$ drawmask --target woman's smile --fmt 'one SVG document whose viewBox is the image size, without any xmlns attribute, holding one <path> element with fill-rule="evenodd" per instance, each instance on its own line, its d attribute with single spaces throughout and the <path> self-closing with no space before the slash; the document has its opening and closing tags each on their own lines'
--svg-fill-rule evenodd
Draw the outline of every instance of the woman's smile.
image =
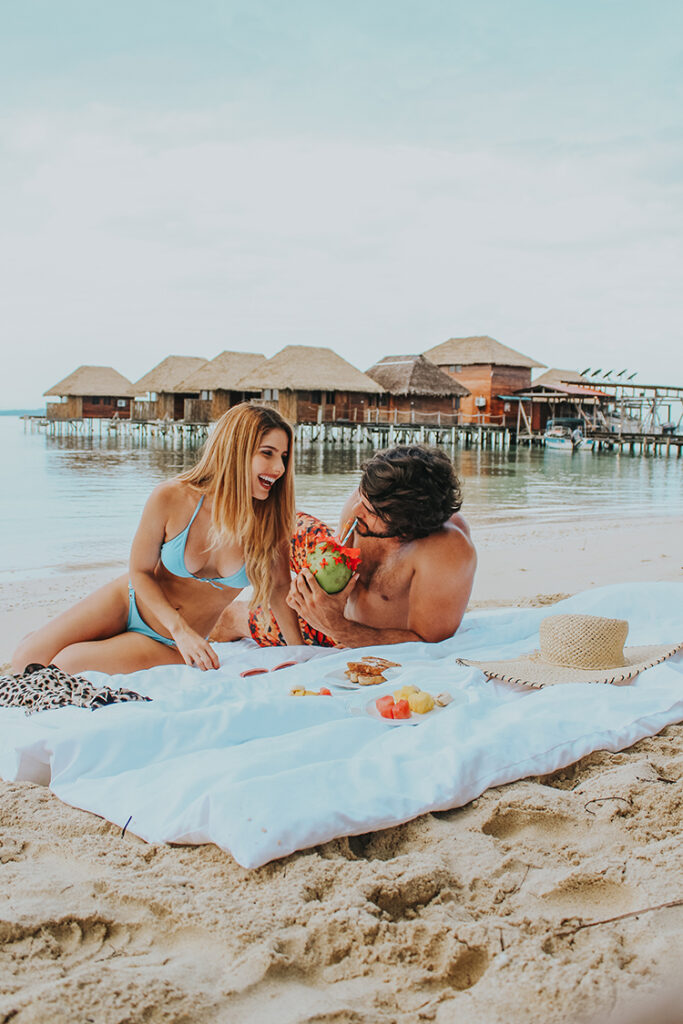
<svg viewBox="0 0 683 1024">
<path fill-rule="evenodd" d="M 289 444 L 287 434 L 278 427 L 264 434 L 252 459 L 252 497 L 257 500 L 263 500 L 269 495 L 274 484 L 284 475 L 289 451 Z"/>
</svg>

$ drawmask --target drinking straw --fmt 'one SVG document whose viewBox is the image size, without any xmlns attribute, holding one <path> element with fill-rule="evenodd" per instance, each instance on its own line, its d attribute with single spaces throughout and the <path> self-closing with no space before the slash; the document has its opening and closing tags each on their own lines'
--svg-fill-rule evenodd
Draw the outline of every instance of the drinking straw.
<svg viewBox="0 0 683 1024">
<path fill-rule="evenodd" d="M 344 546 L 351 535 L 354 531 L 358 522 L 357 517 L 352 523 L 347 532 L 341 541 L 341 545 Z"/>
</svg>

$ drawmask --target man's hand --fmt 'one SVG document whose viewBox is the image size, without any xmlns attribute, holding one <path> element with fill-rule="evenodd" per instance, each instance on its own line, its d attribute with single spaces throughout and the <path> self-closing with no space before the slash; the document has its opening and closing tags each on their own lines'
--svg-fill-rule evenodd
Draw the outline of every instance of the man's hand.
<svg viewBox="0 0 683 1024">
<path fill-rule="evenodd" d="M 292 582 L 287 599 L 287 604 L 315 629 L 320 631 L 336 641 L 336 628 L 345 621 L 344 611 L 347 601 L 357 582 L 358 574 L 354 575 L 344 589 L 337 594 L 327 594 L 317 582 L 310 569 L 304 567 Z"/>
</svg>

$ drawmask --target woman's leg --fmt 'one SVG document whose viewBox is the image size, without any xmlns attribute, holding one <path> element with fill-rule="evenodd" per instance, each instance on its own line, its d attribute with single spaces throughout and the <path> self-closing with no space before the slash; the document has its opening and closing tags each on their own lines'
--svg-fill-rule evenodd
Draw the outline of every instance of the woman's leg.
<svg viewBox="0 0 683 1024">
<path fill-rule="evenodd" d="M 53 663 L 63 670 L 73 675 L 90 670 L 113 674 L 125 674 L 161 665 L 184 664 L 182 656 L 177 649 L 138 633 L 126 632 L 107 639 L 72 644 L 61 650 L 55 657 Z"/>
<path fill-rule="evenodd" d="M 87 641 L 103 640 L 124 633 L 128 618 L 128 586 L 127 577 L 123 576 L 99 589 L 23 639 L 14 653 L 12 660 L 13 672 L 21 673 L 28 664 L 35 663 L 46 665 L 54 663 L 59 653 L 67 647 Z"/>
</svg>

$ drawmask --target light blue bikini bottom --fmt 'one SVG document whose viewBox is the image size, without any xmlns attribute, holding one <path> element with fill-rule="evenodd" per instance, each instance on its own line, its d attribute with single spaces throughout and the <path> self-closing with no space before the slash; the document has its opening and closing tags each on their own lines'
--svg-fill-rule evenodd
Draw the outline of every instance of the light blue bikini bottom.
<svg viewBox="0 0 683 1024">
<path fill-rule="evenodd" d="M 177 646 L 172 639 L 162 636 L 153 629 L 144 621 L 139 612 L 136 602 L 135 591 L 129 582 L 129 610 L 126 631 L 135 632 L 146 636 L 170 647 L 176 648 Z"/>
</svg>

